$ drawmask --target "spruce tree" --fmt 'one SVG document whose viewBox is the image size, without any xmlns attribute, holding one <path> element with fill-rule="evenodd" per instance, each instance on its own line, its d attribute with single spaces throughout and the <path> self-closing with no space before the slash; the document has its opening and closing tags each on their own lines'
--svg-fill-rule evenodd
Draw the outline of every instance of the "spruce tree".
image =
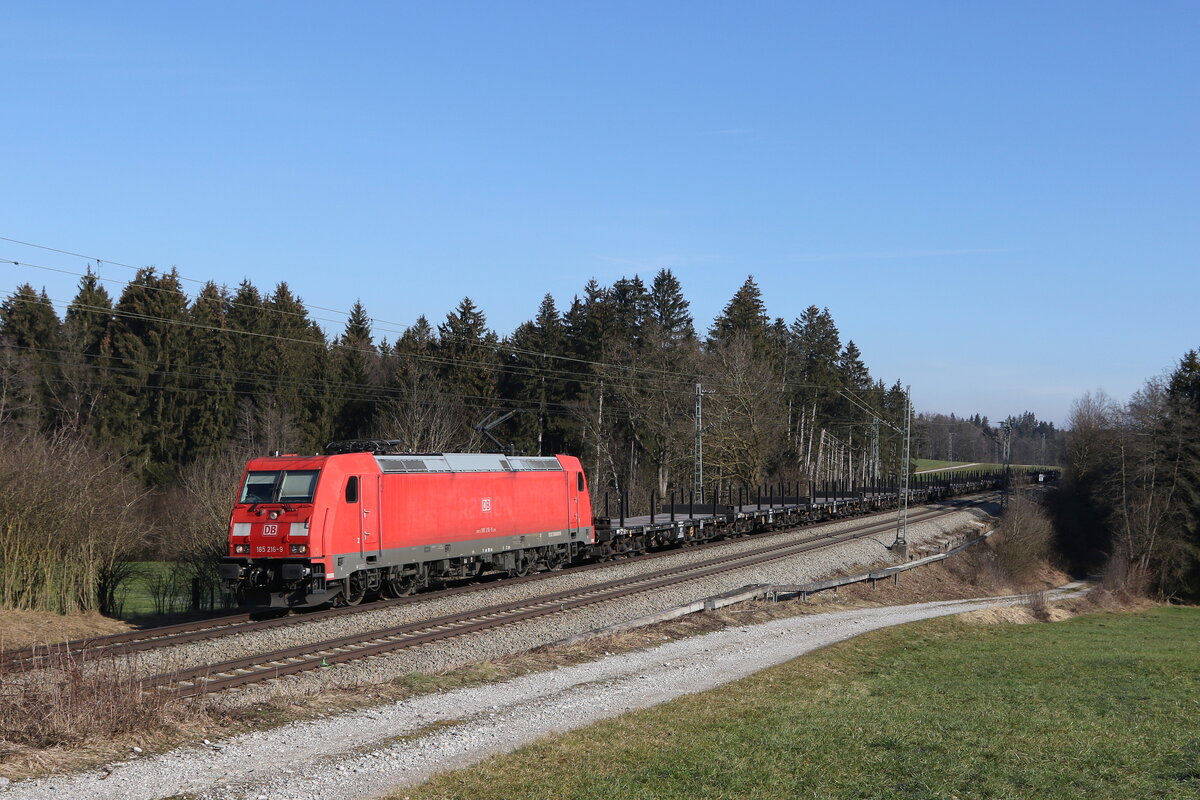
<svg viewBox="0 0 1200 800">
<path fill-rule="evenodd" d="M 62 330 L 64 392 L 69 393 L 68 404 L 64 414 L 64 424 L 78 428 L 86 428 L 91 425 L 93 413 L 103 398 L 103 389 L 109 373 L 108 365 L 102 355 L 105 338 L 112 320 L 113 300 L 90 269 L 80 281 L 79 290 L 67 310 Z"/>
<path fill-rule="evenodd" d="M 248 280 L 243 280 L 231 299 L 227 319 L 228 328 L 234 333 L 231 339 L 236 367 L 235 392 L 238 397 L 255 406 L 272 402 L 275 387 L 268 373 L 272 355 L 269 342 L 273 331 L 273 318 L 266 310 L 266 304 L 259 290 Z"/>
<path fill-rule="evenodd" d="M 861 358 L 861 351 L 851 339 L 843 349 L 840 355 L 838 363 L 838 371 L 841 383 L 848 388 L 861 391 L 871 387 L 872 381 L 868 370 Z"/>
<path fill-rule="evenodd" d="M 560 355 L 564 351 L 566 334 L 564 322 L 558 311 L 553 296 L 547 293 L 539 305 L 538 311 L 534 321 L 534 338 L 532 342 L 537 352 L 550 355 Z M 542 366 L 549 366 L 544 361 Z"/>
<path fill-rule="evenodd" d="M 905 414 L 907 406 L 907 393 L 898 379 L 883 395 L 882 409 L 884 418 L 890 422 L 893 430 L 903 431 L 905 422 Z M 884 472 L 895 479 L 903 468 L 903 440 L 899 434 L 887 437 L 888 446 L 881 446 Z"/>
<path fill-rule="evenodd" d="M 228 331 L 229 298 L 211 281 L 206 283 L 192 304 L 189 315 L 192 325 L 186 331 L 189 401 L 186 408 L 185 445 L 184 461 L 189 461 L 207 452 L 218 450 L 228 441 L 233 425 L 235 403 L 234 384 L 231 378 L 234 362 L 233 334 Z"/>
<path fill-rule="evenodd" d="M 159 275 L 154 267 L 141 269 L 123 292 L 116 306 L 102 355 L 108 358 L 110 372 L 107 383 L 106 400 L 95 417 L 99 439 L 130 457 L 141 477 L 152 484 L 169 480 L 180 462 L 184 447 L 185 391 L 180 375 L 187 362 L 185 327 L 187 320 L 187 303 L 175 271 Z"/>
<path fill-rule="evenodd" d="M 23 284 L 0 307 L 0 334 L 11 349 L 8 367 L 10 371 L 9 385 L 18 390 L 5 402 L 9 411 L 19 408 L 21 413 L 13 415 L 26 423 L 50 427 L 61 409 L 57 394 L 61 390 L 60 371 L 60 322 L 45 291 L 37 293 L 30 284 Z"/>
<path fill-rule="evenodd" d="M 334 348 L 337 382 L 333 389 L 333 396 L 336 409 L 334 435 L 339 440 L 364 438 L 374 435 L 375 403 L 378 399 L 379 373 L 378 353 L 373 343 L 370 320 L 361 301 L 356 301 L 351 310 L 343 334 L 337 341 Z"/>
<path fill-rule="evenodd" d="M 471 405 L 486 406 L 496 397 L 496 386 L 498 361 L 497 352 L 498 340 L 495 333 L 488 329 L 484 313 L 478 309 L 470 298 L 466 296 L 438 329 L 439 338 L 437 354 L 443 360 L 439 373 L 446 390 L 462 397 Z"/>
<path fill-rule="evenodd" d="M 89 270 L 86 275 L 80 280 L 78 292 L 67 309 L 65 321 L 65 333 L 73 350 L 87 358 L 91 364 L 100 354 L 102 341 L 112 320 L 113 302 L 107 290 L 100 284 L 97 276 Z"/>
<path fill-rule="evenodd" d="M 566 317 L 569 347 L 571 355 L 584 361 L 597 362 L 604 361 L 605 353 L 612 348 L 613 333 L 617 326 L 610 290 L 602 286 L 593 278 L 585 285 L 583 298 L 576 298 Z"/>
<path fill-rule="evenodd" d="M 650 296 L 640 278 L 636 275 L 632 278 L 622 278 L 614 283 L 609 293 L 609 300 L 611 304 L 614 329 L 611 334 L 615 344 L 633 347 L 640 347 L 642 343 L 642 329 L 649 316 L 650 310 Z"/>
<path fill-rule="evenodd" d="M 839 371 L 839 360 L 841 353 L 840 335 L 828 310 L 809 306 L 791 327 L 797 359 L 799 379 L 803 385 L 806 404 L 816 403 L 820 417 L 827 420 L 838 414 L 838 391 L 842 385 L 842 377 Z"/>
<path fill-rule="evenodd" d="M 421 315 L 412 326 L 408 328 L 397 342 L 395 348 L 396 353 L 420 353 L 429 357 L 436 348 L 437 344 L 436 332 L 425 316 Z"/>
<path fill-rule="evenodd" d="M 0 307 L 0 330 L 17 346 L 34 353 L 43 353 L 57 344 L 60 323 L 51 303 L 44 290 L 39 294 L 30 284 L 26 283 L 19 287 Z"/>
<path fill-rule="evenodd" d="M 759 289 L 752 276 L 748 276 L 745 281 L 710 327 L 708 345 L 710 349 L 731 342 L 738 336 L 746 336 L 757 348 L 766 347 L 770 319 Z"/>
<path fill-rule="evenodd" d="M 546 293 L 539 307 L 535 319 L 521 324 L 501 347 L 505 354 L 500 386 L 501 396 L 532 412 L 514 419 L 506 429 L 514 432 L 512 438 L 522 452 L 548 454 L 562 451 L 564 430 L 560 412 L 565 397 L 566 385 L 563 375 L 569 364 L 556 357 L 566 353 L 566 328 L 552 296 Z"/>
<path fill-rule="evenodd" d="M 274 337 L 268 341 L 269 360 L 264 367 L 270 374 L 276 400 L 282 414 L 296 425 L 298 440 L 288 448 L 316 452 L 329 441 L 332 431 L 332 406 L 329 382 L 329 351 L 323 330 L 308 316 L 308 311 L 301 299 L 293 295 L 286 282 L 280 282 L 265 307 L 266 316 L 272 323 Z"/>
<path fill-rule="evenodd" d="M 587 361 L 590 352 L 587 339 L 587 306 L 584 300 L 576 294 L 567 310 L 562 313 L 562 323 L 565 340 L 564 345 L 564 354 L 571 358 Z M 584 396 L 586 389 L 586 380 L 592 373 L 591 367 L 578 361 L 569 362 L 569 374 L 564 377 L 563 395 L 567 400 L 574 401 Z"/>
<path fill-rule="evenodd" d="M 649 299 L 649 316 L 651 321 L 655 325 L 664 344 L 669 347 L 673 347 L 696 340 L 696 335 L 688 301 L 684 297 L 680 283 L 670 269 L 664 268 L 657 273 L 651 287 Z"/>
<path fill-rule="evenodd" d="M 1159 437 L 1165 450 L 1175 449 L 1178 466 L 1180 498 L 1179 506 L 1179 519 L 1183 534 L 1179 538 L 1178 557 L 1180 561 L 1180 595 L 1194 602 L 1200 595 L 1200 353 L 1193 349 L 1186 353 L 1168 379 L 1167 390 L 1169 409 L 1167 428 Z"/>
</svg>

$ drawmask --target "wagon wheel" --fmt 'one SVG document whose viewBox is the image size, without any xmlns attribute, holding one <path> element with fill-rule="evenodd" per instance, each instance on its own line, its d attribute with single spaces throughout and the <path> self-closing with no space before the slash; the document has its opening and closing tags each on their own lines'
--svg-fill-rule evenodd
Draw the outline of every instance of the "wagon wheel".
<svg viewBox="0 0 1200 800">
<path fill-rule="evenodd" d="M 342 601 L 349 606 L 354 606 L 360 604 L 364 598 L 366 592 L 367 584 L 366 575 L 361 571 L 353 572 L 345 579 L 342 594 Z"/>
</svg>

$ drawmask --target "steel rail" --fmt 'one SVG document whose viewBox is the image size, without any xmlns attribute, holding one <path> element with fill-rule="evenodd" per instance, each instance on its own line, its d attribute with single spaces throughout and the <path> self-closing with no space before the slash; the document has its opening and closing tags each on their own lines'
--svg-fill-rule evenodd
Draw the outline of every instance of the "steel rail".
<svg viewBox="0 0 1200 800">
<path fill-rule="evenodd" d="M 893 529 L 891 522 L 860 525 L 846 531 L 832 532 L 798 542 L 779 544 L 727 558 L 716 558 L 622 579 L 615 579 L 579 589 L 566 590 L 530 599 L 517 604 L 503 604 L 294 647 L 145 678 L 142 684 L 147 687 L 161 687 L 182 698 L 200 695 L 415 646 L 645 592 L 774 561 Z M 952 514 L 956 507 L 928 510 L 915 515 L 915 522 Z"/>
<path fill-rule="evenodd" d="M 0 666 L 26 669 L 47 667 L 70 656 L 86 653 L 89 658 L 116 656 L 198 642 L 230 635 L 301 624 L 384 609 L 434 599 L 487 590 L 499 586 L 548 579 L 555 576 L 606 568 L 618 563 L 611 558 L 518 577 L 489 579 L 464 585 L 443 587 L 437 590 L 399 598 L 383 599 L 364 605 L 338 607 L 282 615 L 266 619 L 255 619 L 253 613 L 247 612 L 221 617 L 198 620 L 103 636 L 86 638 L 49 645 L 37 645 L 0 652 Z M 846 518 L 807 522 L 758 533 L 732 533 L 688 547 L 691 553 L 703 549 L 724 547 L 732 541 L 749 536 L 764 540 L 808 527 L 817 527 L 847 520 Z M 667 548 L 638 554 L 631 552 L 617 554 L 614 558 L 642 561 L 671 556 L 679 552 L 679 548 Z M 968 498 L 938 501 L 939 506 L 978 504 Z M 892 513 L 892 508 L 860 515 L 869 518 Z M 815 533 L 813 538 L 819 538 L 825 534 Z"/>
</svg>

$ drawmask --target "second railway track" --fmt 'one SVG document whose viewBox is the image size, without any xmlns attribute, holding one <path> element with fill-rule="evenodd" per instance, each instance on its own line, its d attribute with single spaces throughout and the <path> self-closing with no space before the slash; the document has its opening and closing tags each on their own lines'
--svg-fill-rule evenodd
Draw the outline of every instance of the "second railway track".
<svg viewBox="0 0 1200 800">
<path fill-rule="evenodd" d="M 719 557 L 583 587 L 546 594 L 513 603 L 505 603 L 267 652 L 252 656 L 167 672 L 145 679 L 145 685 L 186 697 L 215 692 L 447 639 L 664 588 L 722 573 L 772 562 L 890 530 L 894 521 L 868 521 L 841 531 L 815 535 L 799 541 L 772 544 L 730 557 Z M 962 509 L 963 503 L 951 507 L 920 511 L 909 516 L 912 523 L 934 519 Z"/>
<path fill-rule="evenodd" d="M 38 668 L 52 665 L 59 659 L 86 653 L 89 658 L 123 655 L 200 642 L 220 637 L 314 622 L 370 612 L 457 594 L 484 591 L 495 587 L 544 580 L 557 576 L 607 568 L 619 563 L 630 563 L 628 558 L 617 560 L 598 561 L 549 572 L 540 572 L 528 576 L 455 585 L 431 592 L 394 599 L 386 599 L 364 605 L 325 609 L 269 618 L 257 618 L 251 613 L 242 613 L 48 645 L 20 648 L 0 653 L 0 666 L 11 668 Z M 732 541 L 745 541 L 739 538 L 722 538 L 717 540 L 691 546 L 687 552 L 726 546 Z M 633 558 L 641 561 L 669 557 L 683 551 L 673 549 L 648 552 Z M 754 534 L 754 538 L 759 539 L 795 532 L 798 528 L 785 529 Z M 969 497 L 942 503 L 958 507 L 970 501 Z M 871 519 L 895 513 L 889 510 L 866 515 L 863 519 Z M 821 538 L 820 523 L 814 530 L 814 537 Z"/>
</svg>

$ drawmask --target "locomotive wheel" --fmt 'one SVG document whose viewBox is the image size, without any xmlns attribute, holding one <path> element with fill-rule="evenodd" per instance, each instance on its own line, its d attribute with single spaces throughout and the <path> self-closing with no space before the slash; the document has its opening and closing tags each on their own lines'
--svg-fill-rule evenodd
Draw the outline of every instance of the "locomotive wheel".
<svg viewBox="0 0 1200 800">
<path fill-rule="evenodd" d="M 385 579 L 383 583 L 383 595 L 390 598 L 397 598 L 413 594 L 416 591 L 417 583 L 415 576 L 405 576 Z"/>
<path fill-rule="evenodd" d="M 345 605 L 352 606 L 360 604 L 365 597 L 367 584 L 366 575 L 360 571 L 353 572 L 345 579 L 342 594 L 342 599 Z"/>
<path fill-rule="evenodd" d="M 514 567 L 509 574 L 514 577 L 525 577 L 531 573 L 533 564 L 530 559 L 519 556 Z"/>
<path fill-rule="evenodd" d="M 554 549 L 547 555 L 547 570 L 554 571 L 560 570 L 568 563 L 568 556 L 566 552 Z"/>
</svg>

